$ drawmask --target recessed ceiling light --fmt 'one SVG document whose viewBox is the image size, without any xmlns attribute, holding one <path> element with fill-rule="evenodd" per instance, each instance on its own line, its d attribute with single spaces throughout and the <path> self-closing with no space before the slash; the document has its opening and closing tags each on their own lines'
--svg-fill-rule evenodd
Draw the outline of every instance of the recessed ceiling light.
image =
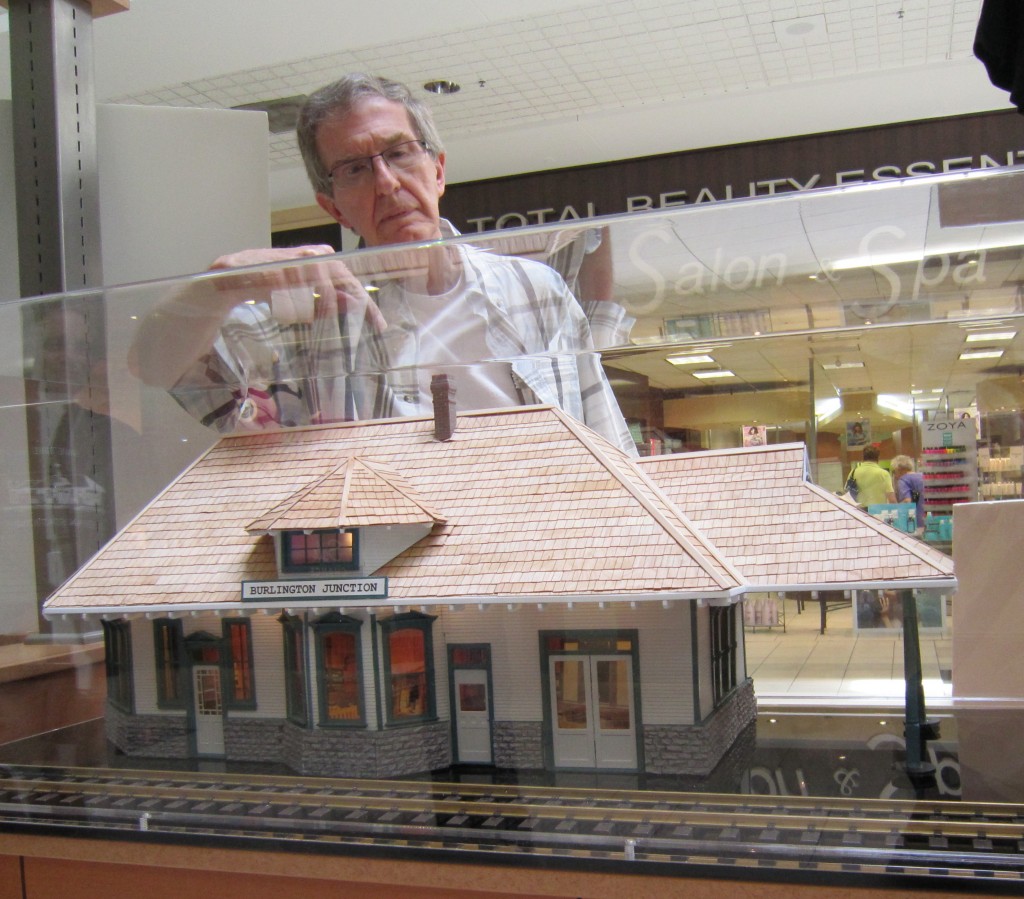
<svg viewBox="0 0 1024 899">
<path fill-rule="evenodd" d="M 439 79 L 426 82 L 422 87 L 428 92 L 441 95 L 448 95 L 456 93 L 461 90 L 461 86 L 457 83 L 453 81 L 445 79 Z"/>
<path fill-rule="evenodd" d="M 790 48 L 824 43 L 828 36 L 826 21 L 824 14 L 816 14 L 778 21 L 772 23 L 776 38 L 780 46 Z"/>
<path fill-rule="evenodd" d="M 965 339 L 968 342 L 976 342 L 997 341 L 1012 340 L 1016 335 L 1017 331 L 980 331 L 968 333 Z"/>
<path fill-rule="evenodd" d="M 692 372 L 693 376 L 700 379 L 711 379 L 735 377 L 735 373 L 730 370 L 726 370 L 701 371 Z"/>
<path fill-rule="evenodd" d="M 684 365 L 708 363 L 713 363 L 716 361 L 709 355 L 704 354 L 700 355 L 688 355 L 679 354 L 666 357 L 666 361 L 674 365 L 680 366 Z"/>
<path fill-rule="evenodd" d="M 1004 354 L 1004 349 L 989 349 L 987 350 L 981 350 L 967 351 L 960 354 L 958 358 L 965 361 L 982 359 L 999 358 Z"/>
</svg>

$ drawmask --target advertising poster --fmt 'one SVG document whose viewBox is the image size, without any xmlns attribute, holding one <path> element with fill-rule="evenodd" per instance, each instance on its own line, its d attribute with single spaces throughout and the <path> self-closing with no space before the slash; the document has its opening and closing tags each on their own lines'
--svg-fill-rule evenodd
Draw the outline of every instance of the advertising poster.
<svg viewBox="0 0 1024 899">
<path fill-rule="evenodd" d="M 766 445 L 767 441 L 766 436 L 766 426 L 750 425 L 743 427 L 743 446 L 746 447 Z"/>
<path fill-rule="evenodd" d="M 871 441 L 871 430 L 870 421 L 866 419 L 848 421 L 846 426 L 847 434 L 847 447 L 862 447 L 868 445 Z"/>
</svg>

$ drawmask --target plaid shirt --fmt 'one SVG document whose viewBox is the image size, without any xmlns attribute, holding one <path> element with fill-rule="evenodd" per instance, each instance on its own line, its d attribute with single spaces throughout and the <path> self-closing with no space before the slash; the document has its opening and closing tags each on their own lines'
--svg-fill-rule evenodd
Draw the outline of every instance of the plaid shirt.
<svg viewBox="0 0 1024 899">
<path fill-rule="evenodd" d="M 419 343 L 417 326 L 401 283 L 388 279 L 372 295 L 388 326 L 379 333 L 349 315 L 315 320 L 313 324 L 279 326 L 266 303 L 236 306 L 225 322 L 212 349 L 174 388 L 172 394 L 193 416 L 223 432 L 333 421 L 361 420 L 394 417 L 419 390 Z M 457 247 L 462 273 L 458 301 L 466 304 L 467 313 L 483 317 L 489 359 L 508 362 L 522 402 L 553 404 L 634 456 L 637 452 L 595 350 L 594 332 L 601 335 L 601 346 L 624 341 L 632 322 L 619 305 L 605 302 L 578 303 L 557 273 L 542 263 L 515 257 L 494 255 L 470 246 Z"/>
</svg>

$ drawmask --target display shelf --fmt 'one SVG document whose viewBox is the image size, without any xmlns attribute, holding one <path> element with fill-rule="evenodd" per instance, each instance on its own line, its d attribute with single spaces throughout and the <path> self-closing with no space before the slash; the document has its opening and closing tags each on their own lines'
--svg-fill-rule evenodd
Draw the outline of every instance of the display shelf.
<svg viewBox="0 0 1024 899">
<path fill-rule="evenodd" d="M 996 449 L 995 453 L 987 448 L 979 449 L 978 456 L 979 480 L 979 492 L 981 500 L 1021 499 L 1022 495 L 1022 473 L 1024 473 L 1024 447 L 1010 447 L 1002 450 Z"/>
<path fill-rule="evenodd" d="M 945 446 L 924 447 L 922 451 L 922 473 L 924 481 L 924 506 L 927 515 L 948 515 L 956 504 L 977 500 L 977 471 L 974 445 L 952 444 Z"/>
</svg>

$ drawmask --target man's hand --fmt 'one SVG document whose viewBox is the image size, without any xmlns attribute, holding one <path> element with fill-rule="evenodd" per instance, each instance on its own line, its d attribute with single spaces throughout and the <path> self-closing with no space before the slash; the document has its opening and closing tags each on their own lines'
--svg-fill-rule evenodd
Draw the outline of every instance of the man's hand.
<svg viewBox="0 0 1024 899">
<path fill-rule="evenodd" d="M 214 281 L 218 293 L 234 295 L 240 301 L 259 299 L 267 301 L 276 320 L 283 326 L 313 322 L 317 318 L 342 314 L 363 318 L 378 332 L 386 326 L 377 305 L 372 301 L 361 283 L 341 261 L 320 257 L 333 257 L 336 251 L 329 245 L 308 245 L 300 247 L 246 250 L 220 257 L 211 266 L 210 271 L 246 270 Z"/>
</svg>

